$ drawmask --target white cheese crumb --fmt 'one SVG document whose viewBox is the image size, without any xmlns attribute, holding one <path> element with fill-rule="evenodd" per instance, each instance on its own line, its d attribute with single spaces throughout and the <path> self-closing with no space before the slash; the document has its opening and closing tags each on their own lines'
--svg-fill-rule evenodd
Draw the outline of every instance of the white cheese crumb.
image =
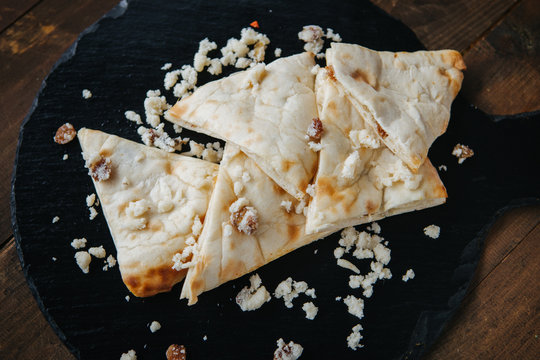
<svg viewBox="0 0 540 360">
<path fill-rule="evenodd" d="M 137 124 L 141 125 L 142 123 L 141 116 L 135 112 L 130 110 L 129 110 L 124 113 L 126 119 L 134 122 Z"/>
<path fill-rule="evenodd" d="M 164 79 L 164 87 L 166 90 L 170 90 L 177 82 L 179 77 L 181 74 L 181 70 L 175 70 L 166 73 Z"/>
<path fill-rule="evenodd" d="M 337 261 L 337 265 L 344 268 L 348 269 L 358 274 L 360 273 L 360 270 L 353 264 L 350 261 L 340 258 Z"/>
<path fill-rule="evenodd" d="M 57 261 L 57 258 L 55 257 L 50 258 L 53 260 L 51 261 Z"/>
<path fill-rule="evenodd" d="M 166 151 L 170 152 L 174 152 L 176 150 L 180 150 L 183 143 L 179 138 L 171 138 L 164 130 L 164 123 L 159 123 L 155 129 L 151 129 L 141 126 L 137 129 L 137 133 L 141 136 L 141 139 L 144 144 L 148 146 L 154 146 Z M 158 120 L 159 122 L 159 115 Z"/>
<path fill-rule="evenodd" d="M 335 301 L 341 301 L 342 297 L 338 296 L 336 296 L 335 299 Z"/>
<path fill-rule="evenodd" d="M 93 207 L 90 207 L 89 210 L 89 219 L 92 220 L 98 215 L 98 214 L 97 210 Z"/>
<path fill-rule="evenodd" d="M 129 302 L 130 301 L 130 297 L 131 296 L 127 295 L 125 297 L 126 302 Z"/>
<path fill-rule="evenodd" d="M 83 90 L 82 91 L 82 97 L 85 99 L 90 99 L 92 96 L 92 94 L 90 90 L 86 89 L 85 89 Z"/>
<path fill-rule="evenodd" d="M 337 33 L 335 33 L 333 29 L 329 28 L 327 28 L 327 31 L 325 35 L 326 38 L 335 42 L 341 42 L 342 40 L 341 36 Z"/>
<path fill-rule="evenodd" d="M 64 154 L 62 160 L 64 160 L 64 161 L 68 159 L 69 155 L 68 154 Z"/>
<path fill-rule="evenodd" d="M 367 148 L 376 149 L 380 147 L 380 143 L 379 138 L 368 129 L 364 129 L 360 130 L 351 130 L 349 133 L 349 137 L 352 143 L 353 148 L 357 149 L 362 148 Z"/>
<path fill-rule="evenodd" d="M 298 359 L 301 355 L 303 351 L 303 347 L 302 346 L 291 341 L 287 345 L 282 338 L 277 340 L 277 348 L 274 353 L 274 359 L 281 360 L 294 360 Z"/>
<path fill-rule="evenodd" d="M 345 248 L 340 247 L 336 247 L 334 250 L 334 257 L 337 259 L 341 258 L 344 254 L 345 252 Z"/>
<path fill-rule="evenodd" d="M 172 63 L 165 63 L 161 68 L 161 70 L 168 70 L 172 67 Z"/>
<path fill-rule="evenodd" d="M 276 48 L 274 51 L 274 56 L 276 57 L 280 57 L 282 52 L 282 49 L 280 48 Z"/>
<path fill-rule="evenodd" d="M 260 286 L 262 282 L 258 274 L 255 274 L 250 277 L 250 287 L 245 286 L 236 296 L 236 303 L 238 304 L 242 311 L 252 311 L 260 308 L 266 302 L 270 301 L 271 296 L 264 286 Z"/>
<path fill-rule="evenodd" d="M 282 207 L 288 212 L 286 213 L 290 213 L 290 212 L 292 208 L 292 201 L 288 200 L 282 200 L 281 204 L 279 205 Z"/>
<path fill-rule="evenodd" d="M 366 228 L 370 231 L 374 232 L 376 234 L 380 234 L 381 230 L 381 229 L 380 225 L 376 222 L 373 222 Z"/>
<path fill-rule="evenodd" d="M 439 166 L 438 169 L 440 171 L 447 171 L 447 166 L 443 164 Z"/>
<path fill-rule="evenodd" d="M 222 65 L 219 59 L 215 58 L 217 59 L 213 59 L 209 60 L 209 65 L 207 70 L 208 72 L 209 73 L 213 75 L 220 75 L 222 72 Z"/>
<path fill-rule="evenodd" d="M 314 252 L 314 254 L 317 254 L 318 253 L 318 249 L 315 249 Z"/>
<path fill-rule="evenodd" d="M 306 193 L 312 197 L 315 197 L 316 190 L 315 189 L 315 184 L 308 184 L 307 188 L 306 189 Z"/>
<path fill-rule="evenodd" d="M 435 239 L 439 238 L 440 234 L 440 227 L 436 225 L 433 224 L 428 226 L 423 229 L 425 235 L 434 239 Z"/>
<path fill-rule="evenodd" d="M 96 198 L 96 196 L 94 192 L 86 197 L 86 203 L 87 207 L 90 207 L 94 205 Z"/>
<path fill-rule="evenodd" d="M 360 342 L 363 338 L 363 337 L 360 333 L 361 330 L 363 330 L 362 325 L 358 324 L 352 328 L 352 330 L 351 334 L 347 337 L 347 341 L 348 347 L 352 349 L 353 350 L 364 347 L 364 345 L 360 344 Z"/>
<path fill-rule="evenodd" d="M 77 265 L 79 266 L 83 273 L 88 274 L 89 272 L 89 265 L 91 261 L 91 257 L 89 253 L 85 251 L 77 251 L 74 256 L 76 260 Z"/>
<path fill-rule="evenodd" d="M 120 360 L 137 360 L 137 356 L 135 351 L 134 350 L 130 350 L 126 353 L 123 353 L 120 358 Z"/>
<path fill-rule="evenodd" d="M 207 37 L 199 42 L 199 48 L 197 52 L 194 56 L 194 61 L 193 66 L 196 71 L 199 72 L 203 71 L 204 67 L 210 64 L 210 61 L 207 56 L 210 51 L 217 49 L 217 45 L 215 42 L 211 42 Z"/>
<path fill-rule="evenodd" d="M 311 52 L 316 55 L 322 51 L 324 44 L 324 31 L 320 26 L 314 25 L 303 26 L 303 30 L 298 33 L 298 38 L 306 43 L 304 45 L 304 51 Z"/>
<path fill-rule="evenodd" d="M 161 324 L 157 321 L 152 321 L 152 322 L 149 327 L 150 331 L 153 333 L 154 333 L 161 329 Z"/>
<path fill-rule="evenodd" d="M 309 148 L 315 152 L 318 152 L 322 150 L 323 146 L 320 142 L 318 143 L 313 141 L 309 141 L 308 144 Z"/>
<path fill-rule="evenodd" d="M 56 223 L 61 219 L 57 216 L 56 216 L 52 219 L 52 223 Z"/>
<path fill-rule="evenodd" d="M 306 314 L 306 318 L 310 320 L 313 320 L 316 316 L 318 312 L 318 307 L 317 307 L 311 302 L 307 302 L 303 304 L 302 308 L 305 312 Z"/>
<path fill-rule="evenodd" d="M 71 241 L 71 246 L 75 249 L 80 249 L 85 247 L 87 242 L 87 240 L 86 238 L 82 238 L 80 239 L 73 239 L 72 243 Z"/>
<path fill-rule="evenodd" d="M 206 150 L 205 149 L 204 145 L 198 143 L 192 140 L 190 142 L 189 140 L 190 151 L 188 152 L 182 153 L 182 155 L 189 156 L 196 156 L 197 158 L 201 158 L 204 150 Z"/>
<path fill-rule="evenodd" d="M 344 162 L 343 167 L 341 173 L 341 177 L 345 178 L 346 179 L 352 179 L 354 178 L 356 174 L 356 170 L 360 162 L 360 159 L 358 151 L 355 151 L 348 155 L 348 156 Z"/>
<path fill-rule="evenodd" d="M 193 221 L 192 230 L 192 234 L 197 237 L 198 236 L 200 235 L 202 231 L 203 225 L 199 217 L 200 216 L 195 216 Z"/>
<path fill-rule="evenodd" d="M 353 315 L 361 319 L 364 317 L 363 308 L 364 310 L 364 303 L 363 299 L 359 298 L 356 298 L 356 297 L 352 295 L 348 295 L 343 301 L 348 307 L 348 312 Z"/>
<path fill-rule="evenodd" d="M 102 245 L 98 247 L 91 247 L 88 249 L 88 253 L 93 256 L 97 258 L 105 258 L 106 256 L 106 252 Z"/>
<path fill-rule="evenodd" d="M 207 341 L 208 337 L 207 339 L 207 335 L 204 335 L 203 337 L 203 341 Z"/>
<path fill-rule="evenodd" d="M 414 271 L 412 269 L 408 269 L 404 275 L 402 277 L 402 281 L 406 282 L 411 279 L 414 279 L 415 275 Z"/>
<path fill-rule="evenodd" d="M 297 297 L 302 293 L 309 291 L 307 283 L 303 281 L 293 281 L 291 277 L 290 277 L 280 283 L 279 283 L 274 292 L 274 296 L 277 298 L 283 298 L 285 306 L 288 308 L 292 308 L 293 306 L 292 300 Z M 314 296 L 314 290 L 309 292 Z"/>
<path fill-rule="evenodd" d="M 377 261 L 385 265 L 386 265 L 390 262 L 391 256 L 391 250 L 383 245 L 383 244 L 378 243 L 373 250 L 373 252 Z"/>
</svg>

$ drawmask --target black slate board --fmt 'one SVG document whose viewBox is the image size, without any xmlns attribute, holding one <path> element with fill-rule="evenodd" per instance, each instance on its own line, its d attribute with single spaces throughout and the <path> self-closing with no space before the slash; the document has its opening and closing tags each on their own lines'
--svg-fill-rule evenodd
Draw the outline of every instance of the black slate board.
<svg viewBox="0 0 540 360">
<path fill-rule="evenodd" d="M 144 114 L 142 103 L 147 89 L 162 88 L 163 64 L 170 61 L 176 66 L 190 63 L 201 39 L 207 36 L 221 46 L 253 20 L 258 20 L 262 31 L 272 40 L 266 61 L 271 61 L 274 47 L 283 48 L 283 57 L 303 50 L 296 36 L 302 25 L 317 24 L 337 30 L 346 42 L 358 43 L 379 50 L 415 50 L 423 48 L 411 31 L 366 1 L 326 3 L 322 1 L 254 1 L 222 2 L 130 1 L 126 12 L 125 2 L 94 26 L 67 52 L 45 82 L 32 111 L 21 128 L 12 188 L 12 217 L 20 259 L 31 290 L 55 331 L 79 359 L 118 359 L 122 353 L 135 348 L 140 359 L 162 359 L 170 343 L 186 344 L 190 360 L 211 358 L 228 359 L 270 358 L 279 337 L 304 345 L 303 358 L 417 359 L 431 345 L 461 300 L 475 268 L 485 233 L 497 216 L 510 207 L 538 202 L 539 194 L 535 172 L 539 151 L 535 138 L 540 129 L 539 114 L 496 122 L 458 98 L 454 104 L 448 132 L 436 141 L 429 153 L 434 166 L 445 164 L 449 170 L 440 174 L 450 196 L 444 206 L 381 220 L 382 234 L 391 243 L 393 279 L 376 284 L 374 296 L 366 301 L 363 338 L 364 348 L 355 352 L 347 349 L 346 338 L 358 319 L 347 313 L 345 304 L 334 301 L 335 296 L 361 295 L 361 289 L 352 290 L 347 286 L 349 271 L 336 266 L 333 252 L 339 236 L 333 236 L 300 249 L 256 271 L 270 291 L 289 275 L 316 288 L 319 313 L 314 321 L 306 320 L 300 305 L 309 298 L 296 299 L 294 309 L 285 308 L 282 301 L 274 299 L 256 312 L 243 313 L 233 301 L 238 290 L 249 283 L 246 276 L 201 296 L 198 305 L 191 307 L 178 300 L 180 285 L 171 292 L 146 299 L 123 299 L 128 294 L 116 267 L 103 273 L 101 262 L 94 259 L 88 276 L 79 271 L 69 244 L 73 238 L 86 237 L 90 246 L 104 245 L 108 253 L 116 253 L 102 214 L 90 222 L 84 198 L 95 191 L 85 170 L 77 141 L 61 147 L 51 140 L 57 128 L 66 121 L 139 141 L 135 124 L 124 119 L 123 112 L 130 109 Z M 477 154 L 460 166 L 450 153 L 457 141 L 471 146 Z M 429 224 L 441 225 L 441 237 L 436 240 L 428 239 L 421 230 Z M 417 278 L 405 284 L 400 278 L 409 267 L 414 269 Z M 164 326 L 152 335 L 146 325 L 156 319 Z M 81 89 L 88 88 L 95 94 L 88 101 L 81 98 Z M 54 216 L 61 217 L 58 223 L 50 224 Z M 201 75 L 200 83 L 213 78 Z M 69 159 L 62 162 L 62 154 L 69 154 Z M 200 141 L 205 137 L 189 134 Z M 366 260 L 362 272 L 370 266 Z"/>
</svg>

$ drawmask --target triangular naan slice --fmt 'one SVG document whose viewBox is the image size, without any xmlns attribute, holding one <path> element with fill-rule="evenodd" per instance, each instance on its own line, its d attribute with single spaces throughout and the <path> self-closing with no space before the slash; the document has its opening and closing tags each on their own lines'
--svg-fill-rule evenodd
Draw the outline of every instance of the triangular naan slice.
<svg viewBox="0 0 540 360">
<path fill-rule="evenodd" d="M 314 196 L 309 203 L 306 226 L 307 232 L 327 231 L 368 222 L 396 214 L 425 208 L 445 203 L 446 191 L 435 169 L 427 159 L 415 175 L 395 154 L 388 149 L 352 105 L 343 91 L 338 87 L 325 69 L 321 69 L 316 80 L 316 92 L 320 118 L 324 128 L 322 135 L 319 167 L 315 181 Z"/>
<path fill-rule="evenodd" d="M 242 276 L 283 255 L 326 235 L 322 234 L 306 235 L 304 231 L 306 219 L 294 198 L 283 190 L 262 171 L 253 160 L 248 157 L 233 144 L 227 143 L 213 194 L 211 198 L 203 230 L 199 238 L 198 251 L 194 266 L 189 269 L 182 291 L 182 298 L 187 298 L 190 305 L 195 303 L 202 292 L 210 290 L 226 282 Z"/>
<path fill-rule="evenodd" d="M 450 115 L 451 104 L 461 87 L 465 65 L 459 52 L 451 50 L 406 52 L 382 52 L 374 51 L 358 45 L 338 43 L 332 43 L 326 54 L 327 64 L 340 85 L 351 98 L 353 104 L 372 128 L 377 130 L 386 145 L 415 172 L 422 165 L 427 156 L 428 150 L 435 139 L 446 131 Z"/>
<path fill-rule="evenodd" d="M 184 278 L 186 271 L 172 270 L 174 254 L 183 250 L 189 237 L 197 237 L 204 219 L 211 194 L 218 172 L 218 165 L 209 162 L 167 152 L 98 131 L 82 128 L 78 133 L 79 140 L 106 219 L 117 250 L 117 258 L 123 281 L 135 296 L 144 297 L 167 291 Z"/>
<path fill-rule="evenodd" d="M 308 141 L 305 137 L 307 130 L 317 113 L 313 89 L 315 76 L 310 72 L 315 64 L 311 53 L 304 53 L 279 59 L 267 65 L 260 64 L 251 69 L 235 73 L 225 78 L 208 83 L 198 89 L 190 96 L 179 101 L 165 114 L 165 118 L 184 127 L 210 135 L 236 144 L 249 156 L 277 183 L 289 193 L 299 199 L 304 197 L 306 187 L 314 176 L 317 164 L 317 155 L 308 148 Z"/>
</svg>

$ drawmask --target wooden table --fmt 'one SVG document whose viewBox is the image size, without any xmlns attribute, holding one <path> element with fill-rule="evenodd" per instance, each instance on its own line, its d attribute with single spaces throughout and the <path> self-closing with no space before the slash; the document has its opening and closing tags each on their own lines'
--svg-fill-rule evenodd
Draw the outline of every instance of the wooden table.
<svg viewBox="0 0 540 360">
<path fill-rule="evenodd" d="M 39 310 L 22 274 L 12 234 L 9 205 L 11 175 L 19 128 L 44 78 L 59 57 L 82 31 L 115 5 L 118 0 L 0 0 L 0 119 L 2 127 L 0 140 L 0 359 L 73 359 L 71 355 L 52 331 Z M 540 110 L 540 3 L 536 0 L 372 0 L 377 5 L 412 28 L 428 49 L 452 48 L 461 51 L 468 67 L 462 92 L 469 101 L 488 113 L 502 115 Z M 502 217 L 491 230 L 486 240 L 484 251 L 469 291 L 458 312 L 426 359 L 540 359 L 540 283 L 538 279 L 540 272 L 540 206 L 514 210 Z"/>
</svg>

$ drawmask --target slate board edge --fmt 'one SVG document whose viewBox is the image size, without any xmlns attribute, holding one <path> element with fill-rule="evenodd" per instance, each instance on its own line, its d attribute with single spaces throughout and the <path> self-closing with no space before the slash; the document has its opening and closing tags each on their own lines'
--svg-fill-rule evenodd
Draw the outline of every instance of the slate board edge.
<svg viewBox="0 0 540 360">
<path fill-rule="evenodd" d="M 456 313 L 466 295 L 473 277 L 478 265 L 486 236 L 497 220 L 510 210 L 528 206 L 540 205 L 540 198 L 528 197 L 511 200 L 507 205 L 495 211 L 491 218 L 477 233 L 475 237 L 468 242 L 460 256 L 460 262 L 454 273 L 462 266 L 470 265 L 471 274 L 467 277 L 467 281 L 460 285 L 458 291 L 448 299 L 453 303 L 448 305 L 448 309 L 436 312 L 432 311 L 425 311 L 420 314 L 415 327 L 412 333 L 408 349 L 399 359 L 401 360 L 410 359 L 420 359 L 422 355 L 427 354 L 432 347 L 439 339 L 440 335 L 444 332 Z M 422 331 L 431 320 L 438 316 L 446 318 L 439 327 L 428 332 Z M 473 251 L 467 258 L 473 258 L 472 262 L 464 259 L 464 255 L 471 247 Z M 419 342 L 422 346 L 416 346 Z"/>
<path fill-rule="evenodd" d="M 524 198 L 514 200 L 494 213 L 489 221 L 466 246 L 464 250 L 474 245 L 475 253 L 473 263 L 467 262 L 460 263 L 459 266 L 470 264 L 472 273 L 466 282 L 461 285 L 457 293 L 451 296 L 455 306 L 449 306 L 446 310 L 435 312 L 422 312 L 412 333 L 408 350 L 402 355 L 400 359 L 418 358 L 427 352 L 445 329 L 459 307 L 466 293 L 472 279 L 472 275 L 476 270 L 486 235 L 496 221 L 509 210 L 521 207 L 540 204 L 540 198 Z M 48 78 L 60 65 L 69 60 L 76 54 L 78 42 L 87 34 L 94 32 L 99 28 L 99 24 L 103 19 L 110 18 L 116 19 L 124 14 L 128 7 L 130 0 L 121 0 L 117 5 L 92 25 L 85 29 L 52 67 L 48 74 L 43 81 L 26 116 L 23 120 L 19 134 L 11 184 L 11 193 L 10 202 L 12 226 L 18 255 L 24 275 L 32 294 L 36 300 L 39 308 L 56 334 L 76 358 L 80 358 L 80 351 L 68 341 L 65 335 L 45 307 L 32 279 L 28 274 L 28 270 L 31 265 L 25 263 L 16 217 L 15 187 L 17 164 L 25 127 L 38 105 L 38 100 L 47 83 Z M 424 326 L 424 322 L 429 322 L 433 315 L 441 315 L 447 319 L 439 327 L 432 332 L 422 332 L 419 328 Z M 506 119 L 532 117 L 540 115 L 540 111 L 510 115 L 494 115 L 483 113 L 494 122 Z M 405 26 L 400 20 L 388 14 L 378 7 L 374 6 L 377 10 L 396 21 L 401 23 Z M 420 342 L 425 346 L 419 347 L 415 345 Z"/>
<path fill-rule="evenodd" d="M 23 273 L 31 292 L 35 299 L 40 310 L 53 330 L 68 349 L 78 360 L 80 357 L 80 351 L 68 341 L 62 330 L 56 323 L 45 307 L 39 294 L 32 278 L 28 274 L 28 270 L 31 264 L 26 264 L 21 245 L 21 239 L 16 217 L 16 200 L 15 188 L 17 168 L 20 150 L 24 134 L 24 129 L 38 105 L 38 100 L 42 92 L 47 87 L 47 80 L 52 73 L 62 64 L 71 59 L 76 53 L 78 43 L 84 36 L 95 31 L 99 28 L 99 23 L 104 19 L 110 18 L 115 19 L 123 15 L 127 9 L 129 4 L 129 0 L 121 0 L 116 6 L 91 25 L 82 31 L 70 47 L 64 52 L 53 66 L 42 82 L 41 86 L 37 92 L 29 110 L 22 123 L 20 128 L 11 182 L 10 211 L 11 209 L 11 222 L 14 235 L 17 252 Z"/>
</svg>

